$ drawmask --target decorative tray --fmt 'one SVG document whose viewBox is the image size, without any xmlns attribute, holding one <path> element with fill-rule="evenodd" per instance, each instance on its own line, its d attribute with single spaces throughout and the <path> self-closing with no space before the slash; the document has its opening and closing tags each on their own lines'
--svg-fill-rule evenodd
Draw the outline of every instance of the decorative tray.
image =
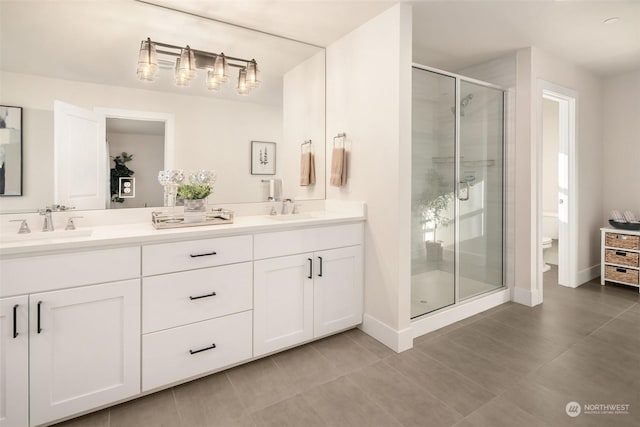
<svg viewBox="0 0 640 427">
<path fill-rule="evenodd" d="M 626 223 L 614 221 L 613 219 L 609 219 L 609 221 L 610 225 L 614 227 L 614 228 L 628 230 L 636 231 L 640 231 L 640 223 Z"/>
<path fill-rule="evenodd" d="M 233 223 L 233 219 L 234 215 L 232 211 L 220 208 L 206 211 L 205 221 L 186 223 L 184 221 L 184 214 L 181 212 L 156 211 L 152 212 L 152 225 L 157 229 L 184 228 L 184 227 L 205 226 L 210 225 L 229 224 Z"/>
</svg>

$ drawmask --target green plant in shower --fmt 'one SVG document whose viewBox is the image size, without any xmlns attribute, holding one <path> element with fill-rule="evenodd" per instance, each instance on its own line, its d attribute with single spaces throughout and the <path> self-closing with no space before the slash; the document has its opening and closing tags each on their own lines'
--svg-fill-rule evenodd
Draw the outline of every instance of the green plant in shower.
<svg viewBox="0 0 640 427">
<path fill-rule="evenodd" d="M 426 181 L 429 185 L 416 205 L 417 209 L 421 216 L 423 226 L 428 225 L 433 226 L 433 242 L 437 242 L 437 226 L 446 225 L 452 220 L 446 214 L 450 204 L 454 199 L 454 193 L 451 191 L 447 192 L 441 190 L 444 188 L 450 188 L 444 180 L 442 176 L 433 169 L 429 169 L 426 174 Z"/>
<path fill-rule="evenodd" d="M 119 183 L 119 177 L 129 177 L 133 176 L 135 172 L 127 167 L 126 163 L 133 160 L 133 154 L 128 154 L 127 152 L 123 152 L 119 155 L 111 157 L 116 165 L 110 170 L 110 187 L 111 201 L 117 203 L 123 203 L 126 199 L 118 197 Z"/>
<path fill-rule="evenodd" d="M 446 212 L 453 198 L 453 192 L 441 194 L 419 205 L 422 215 L 423 223 L 428 223 L 433 225 L 433 242 L 437 241 L 436 237 L 437 227 L 440 225 L 447 225 L 451 219 L 446 216 Z"/>
</svg>

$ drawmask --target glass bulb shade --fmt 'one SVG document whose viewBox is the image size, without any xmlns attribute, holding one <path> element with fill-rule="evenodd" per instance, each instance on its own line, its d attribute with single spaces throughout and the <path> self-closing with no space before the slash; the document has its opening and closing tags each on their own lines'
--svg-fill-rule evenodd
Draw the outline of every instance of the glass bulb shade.
<svg viewBox="0 0 640 427">
<path fill-rule="evenodd" d="M 208 71 L 207 75 L 206 84 L 208 90 L 217 91 L 220 89 L 220 82 L 219 80 L 213 71 Z"/>
<path fill-rule="evenodd" d="M 237 89 L 237 93 L 241 95 L 247 95 L 251 89 L 247 82 L 246 78 L 247 76 L 247 70 L 245 69 L 240 69 L 239 73 Z"/>
<path fill-rule="evenodd" d="M 193 79 L 196 75 L 196 64 L 195 55 L 188 45 L 186 48 L 181 50 L 180 59 L 179 71 L 184 75 L 189 79 Z"/>
<path fill-rule="evenodd" d="M 181 58 L 177 58 L 176 60 L 175 79 L 175 85 L 177 86 L 184 87 L 188 87 L 190 84 L 190 79 L 188 73 L 181 69 Z"/>
<path fill-rule="evenodd" d="M 260 87 L 260 72 L 257 66 L 257 63 L 253 60 L 247 64 L 246 81 L 250 88 L 256 88 Z"/>
<path fill-rule="evenodd" d="M 227 82 L 229 78 L 228 71 L 228 66 L 227 61 L 223 53 L 222 53 L 216 57 L 213 68 L 213 72 L 217 78 L 221 83 Z"/>
<path fill-rule="evenodd" d="M 155 44 L 151 43 L 147 40 L 141 42 L 137 67 L 137 75 L 140 80 L 147 81 L 153 81 L 158 70 L 158 64 Z"/>
</svg>

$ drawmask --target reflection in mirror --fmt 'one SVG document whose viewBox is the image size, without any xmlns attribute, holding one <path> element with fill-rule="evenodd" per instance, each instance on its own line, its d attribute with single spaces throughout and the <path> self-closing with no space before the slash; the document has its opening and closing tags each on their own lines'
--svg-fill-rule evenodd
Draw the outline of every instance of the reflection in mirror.
<svg viewBox="0 0 640 427">
<path fill-rule="evenodd" d="M 59 130 L 53 113 L 56 100 L 99 114 L 106 130 L 105 109 L 130 110 L 175 117 L 172 129 L 165 128 L 165 140 L 170 136 L 176 141 L 171 149 L 152 154 L 140 149 L 116 148 L 118 136 L 108 136 L 109 152 L 103 138 L 102 185 L 78 189 L 101 194 L 102 205 L 80 205 L 83 209 L 112 207 L 117 208 L 163 205 L 157 194 L 143 192 L 144 187 L 162 193 L 156 171 L 170 167 L 191 170 L 215 170 L 217 174 L 216 188 L 208 203 L 217 204 L 266 201 L 270 188 L 250 172 L 251 141 L 273 141 L 278 145 L 275 177 L 282 180 L 283 196 L 298 200 L 321 199 L 325 196 L 324 111 L 324 49 L 139 2 L 82 2 L 61 0 L 54 2 L 0 1 L 0 104 L 23 106 L 24 196 L 0 199 L 0 212 L 32 211 L 53 203 L 78 205 L 72 202 L 62 203 L 54 158 L 62 160 L 68 183 L 88 184 L 99 168 L 67 153 L 65 160 L 54 144 L 54 136 Z M 137 80 L 136 71 L 140 42 L 148 38 L 177 45 L 244 58 L 255 58 L 260 68 L 261 85 L 247 96 L 240 96 L 232 79 L 217 92 L 206 90 L 206 72 L 199 70 L 188 89 L 174 85 L 175 64 L 160 60 L 156 81 L 148 83 Z M 135 172 L 136 198 L 122 202 L 111 202 L 110 170 L 115 166 L 111 158 L 124 151 L 134 156 L 127 166 Z M 316 185 L 300 186 L 300 144 L 312 139 L 315 158 Z M 144 169 L 157 170 L 148 177 Z M 165 165 L 157 166 L 162 156 Z"/>
<path fill-rule="evenodd" d="M 151 121 L 114 118 L 106 118 L 106 133 L 107 151 L 111 160 L 110 177 L 110 195 L 109 200 L 111 208 L 163 206 L 163 193 L 162 188 L 157 182 L 158 170 L 165 170 L 164 161 L 165 123 L 160 121 Z M 122 193 L 121 178 L 132 177 L 132 189 L 133 197 Z"/>
</svg>

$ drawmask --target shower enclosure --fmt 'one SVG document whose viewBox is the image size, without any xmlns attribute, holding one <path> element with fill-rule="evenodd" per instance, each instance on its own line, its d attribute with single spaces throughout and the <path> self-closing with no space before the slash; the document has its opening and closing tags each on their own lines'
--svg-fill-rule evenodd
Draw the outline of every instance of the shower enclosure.
<svg viewBox="0 0 640 427">
<path fill-rule="evenodd" d="M 493 85 L 420 66 L 413 66 L 412 134 L 412 240 L 411 317 L 415 318 L 503 287 L 503 164 L 504 128 L 504 91 Z"/>
</svg>

